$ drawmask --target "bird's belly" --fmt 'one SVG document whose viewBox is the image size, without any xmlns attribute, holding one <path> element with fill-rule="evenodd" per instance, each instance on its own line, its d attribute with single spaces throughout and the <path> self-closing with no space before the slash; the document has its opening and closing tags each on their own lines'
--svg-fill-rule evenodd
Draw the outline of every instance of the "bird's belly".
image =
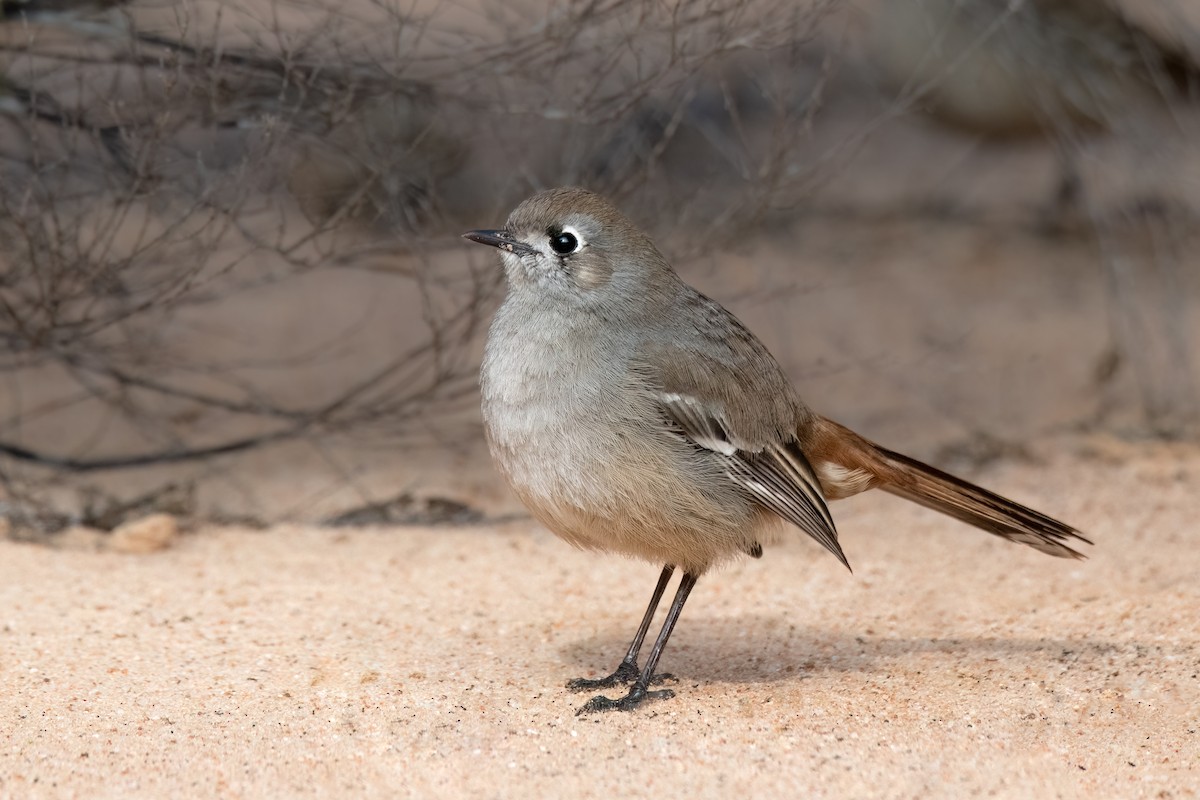
<svg viewBox="0 0 1200 800">
<path fill-rule="evenodd" d="M 657 423 L 652 407 L 612 408 L 612 396 L 594 399 L 577 384 L 568 392 L 502 398 L 485 396 L 484 413 L 489 445 L 497 466 L 534 516 L 561 538 L 579 547 L 615 551 L 697 571 L 748 548 L 756 541 L 771 537 L 763 528 L 775 529 L 766 516 L 695 449 Z"/>
<path fill-rule="evenodd" d="M 598 419 L 602 412 L 597 409 L 588 410 L 577 392 L 569 396 L 526 398 L 522 400 L 485 402 L 484 411 L 489 447 L 497 465 L 519 495 L 537 512 L 537 507 L 549 506 L 561 509 L 559 516 L 568 516 L 574 508 L 583 516 L 612 516 L 635 500 L 632 483 L 635 473 L 645 470 L 646 461 L 633 452 L 636 448 L 629 435 Z M 660 457 L 655 465 L 660 473 L 669 468 Z"/>
</svg>

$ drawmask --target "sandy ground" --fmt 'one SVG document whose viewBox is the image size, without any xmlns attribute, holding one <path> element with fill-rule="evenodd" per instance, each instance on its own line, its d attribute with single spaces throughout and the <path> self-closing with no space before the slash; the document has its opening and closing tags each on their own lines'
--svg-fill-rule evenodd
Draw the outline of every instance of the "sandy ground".
<svg viewBox="0 0 1200 800">
<path fill-rule="evenodd" d="M 924 119 L 898 120 L 848 152 L 843 141 L 879 120 L 872 80 L 848 74 L 829 88 L 822 124 L 795 154 L 803 167 L 830 161 L 794 221 L 676 262 L 685 277 L 738 313 L 772 349 L 812 406 L 895 448 L 956 468 L 1001 459 L 970 476 L 1079 526 L 1096 540 L 1089 562 L 1057 562 L 882 495 L 856 498 L 834 507 L 853 575 L 803 537 L 704 578 L 693 595 L 664 659 L 678 696 L 631 714 L 575 717 L 585 698 L 562 689 L 568 678 L 606 674 L 622 655 L 658 574 L 658 566 L 575 552 L 527 519 L 461 528 L 328 529 L 301 524 L 403 491 L 449 496 L 500 517 L 517 509 L 478 451 L 478 419 L 435 421 L 443 449 L 430 455 L 369 430 L 347 443 L 313 439 L 203 463 L 85 477 L 124 499 L 173 481 L 195 485 L 199 516 L 291 522 L 264 530 L 203 526 L 151 556 L 91 550 L 78 537 L 57 548 L 0 538 L 0 797 L 704 797 L 1196 797 L 1200 772 L 1200 448 L 1068 437 L 1063 430 L 1146 431 L 1152 405 L 1195 415 L 1200 309 L 1193 218 L 1138 212 L 1143 195 L 1167 208 L 1200 206 L 1194 110 L 1175 133 L 1149 128 L 1086 142 L 1080 159 L 1090 211 L 1082 230 L 1051 237 L 1037 224 L 1059 176 L 1055 152 L 1041 143 L 990 143 L 939 129 Z M 242 390 L 207 364 L 267 364 L 258 392 L 282 404 L 358 383 L 424 334 L 402 266 L 314 270 L 284 282 L 237 279 L 255 287 L 175 317 L 157 335 L 174 348 L 182 377 Z M 146 402 L 157 425 L 71 400 L 75 381 L 8 372 L 0 389 L 0 434 L 33 448 L 80 458 L 142 453 L 168 442 L 216 443 L 242 430 L 218 409 L 175 401 Z M 643 199 L 644 220 L 667 252 L 686 251 L 691 230 Z M 499 198 L 468 170 L 461 180 L 473 201 Z M 456 239 L 438 259 L 493 258 Z M 472 211 L 460 229 L 500 225 L 504 215 Z M 46 480 L 35 468 L 5 463 L 5 479 Z M 50 483 L 68 509 L 77 491 Z M 247 262 L 249 279 L 279 267 Z M 495 171 L 495 148 L 479 157 Z M 458 14 L 471 5 L 437 3 Z"/>
<path fill-rule="evenodd" d="M 1200 783 L 1200 501 L 1200 453 L 1195 448 L 1056 441 L 1037 462 L 993 467 L 974 477 L 1081 525 L 1097 542 L 1086 562 L 1058 561 L 984 536 L 885 495 L 867 495 L 834 507 L 854 575 L 800 538 L 701 580 L 664 659 L 679 694 L 634 713 L 576 717 L 582 698 L 561 688 L 568 678 L 605 672 L 617 663 L 658 574 L 655 566 L 575 552 L 529 521 L 456 529 L 203 529 L 150 557 L 66 550 L 0 540 L 0 795 L 5 797 L 538 796 L 593 797 L 1195 797 Z"/>
</svg>

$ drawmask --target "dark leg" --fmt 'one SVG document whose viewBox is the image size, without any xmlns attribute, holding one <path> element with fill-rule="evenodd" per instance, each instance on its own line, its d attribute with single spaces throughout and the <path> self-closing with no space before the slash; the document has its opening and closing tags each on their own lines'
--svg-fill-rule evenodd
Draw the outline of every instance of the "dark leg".
<svg viewBox="0 0 1200 800">
<path fill-rule="evenodd" d="M 647 699 L 664 699 L 674 696 L 674 692 L 669 689 L 651 691 L 647 690 L 655 669 L 690 592 L 699 576 L 689 573 L 685 573 L 660 632 L 641 675 L 625 697 L 618 700 L 613 700 L 603 696 L 594 697 L 578 710 L 577 715 L 614 709 L 626 711 L 635 708 Z"/>
<path fill-rule="evenodd" d="M 666 565 L 661 574 L 644 617 L 623 661 L 611 675 L 600 679 L 575 679 L 569 682 L 566 688 L 573 691 L 586 691 L 627 684 L 636 680 L 640 674 L 637 664 L 637 658 L 655 612 L 674 570 L 674 565 Z"/>
</svg>

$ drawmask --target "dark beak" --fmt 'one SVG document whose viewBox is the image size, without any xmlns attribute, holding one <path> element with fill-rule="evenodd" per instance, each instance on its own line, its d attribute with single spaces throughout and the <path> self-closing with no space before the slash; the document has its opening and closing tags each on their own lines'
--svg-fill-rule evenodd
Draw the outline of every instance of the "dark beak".
<svg viewBox="0 0 1200 800">
<path fill-rule="evenodd" d="M 538 250 L 518 240 L 507 230 L 474 230 L 463 234 L 463 238 L 482 244 L 492 246 L 519 256 L 535 254 Z"/>
</svg>

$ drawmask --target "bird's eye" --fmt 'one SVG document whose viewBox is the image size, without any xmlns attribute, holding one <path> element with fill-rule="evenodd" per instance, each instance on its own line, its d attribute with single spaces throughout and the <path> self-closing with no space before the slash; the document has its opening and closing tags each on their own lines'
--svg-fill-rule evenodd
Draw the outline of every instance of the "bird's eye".
<svg viewBox="0 0 1200 800">
<path fill-rule="evenodd" d="M 556 233 L 552 231 L 549 238 L 550 248 L 559 255 L 567 255 L 575 252 L 579 249 L 580 243 L 576 235 L 569 231 L 565 230 Z"/>
</svg>

